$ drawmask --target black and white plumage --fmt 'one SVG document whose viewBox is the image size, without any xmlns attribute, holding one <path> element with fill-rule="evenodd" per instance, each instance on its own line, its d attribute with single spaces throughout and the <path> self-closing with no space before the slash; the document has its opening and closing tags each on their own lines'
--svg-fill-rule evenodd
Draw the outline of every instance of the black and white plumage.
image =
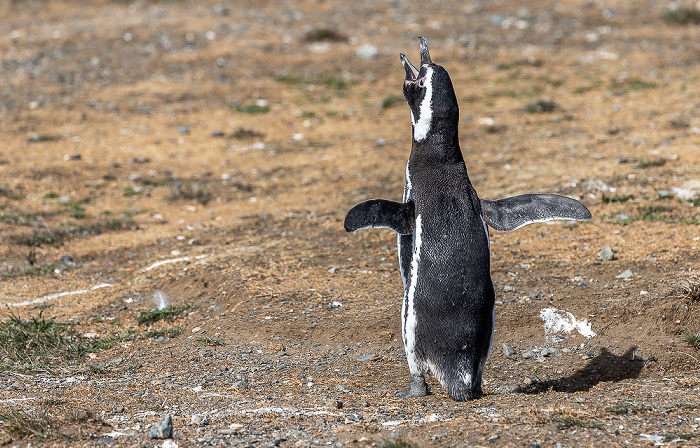
<svg viewBox="0 0 700 448">
<path fill-rule="evenodd" d="M 410 373 L 409 389 L 396 395 L 403 397 L 427 395 L 428 390 L 424 375 L 431 373 L 454 400 L 467 400 L 481 396 L 482 374 L 492 339 L 494 327 L 494 291 L 490 275 L 490 254 L 487 224 L 498 230 L 514 230 L 524 225 L 555 219 L 586 220 L 591 218 L 590 212 L 579 202 L 562 196 L 529 194 L 491 201 L 480 199 L 470 182 L 458 139 L 459 108 L 450 77 L 444 68 L 432 63 L 425 38 L 420 38 L 421 63 L 419 68 L 410 63 L 403 53 L 399 56 L 406 72 L 403 91 L 411 112 L 413 139 L 411 152 L 406 169 L 403 203 L 376 199 L 353 206 L 345 218 L 345 230 L 351 232 L 364 228 L 389 228 L 398 233 L 398 250 L 404 293 L 401 315 L 403 340 Z"/>
</svg>

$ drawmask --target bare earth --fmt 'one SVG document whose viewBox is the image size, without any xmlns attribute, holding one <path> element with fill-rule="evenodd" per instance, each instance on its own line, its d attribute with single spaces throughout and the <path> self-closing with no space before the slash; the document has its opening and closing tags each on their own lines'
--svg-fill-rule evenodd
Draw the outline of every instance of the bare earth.
<svg viewBox="0 0 700 448">
<path fill-rule="evenodd" d="M 592 446 L 700 446 L 700 350 L 687 342 L 684 333 L 700 333 L 700 203 L 689 201 L 700 189 L 700 28 L 664 21 L 666 2 L 507 2 L 309 1 L 173 2 L 104 0 L 86 2 L 0 1 L 0 318 L 53 318 L 94 339 L 129 334 L 110 347 L 73 360 L 30 369 L 8 357 L 0 360 L 0 444 L 11 446 L 152 446 L 164 442 L 147 438 L 150 427 L 171 413 L 178 446 Z M 409 112 L 400 95 L 404 73 L 397 54 L 418 60 L 418 35 L 427 36 L 433 60 L 450 72 L 461 105 L 460 139 L 471 179 L 481 197 L 490 199 L 528 192 L 555 192 L 580 199 L 594 214 L 591 223 L 534 224 L 511 233 L 491 232 L 492 271 L 497 297 L 495 341 L 484 375 L 485 397 L 466 403 L 453 402 L 432 378 L 432 396 L 404 401 L 393 396 L 409 384 L 400 331 L 401 284 L 393 235 L 388 229 L 345 234 L 341 221 L 355 203 L 375 196 L 400 201 L 411 138 Z M 597 335 L 589 340 L 575 331 L 545 335 L 541 309 L 558 308 L 588 321 Z M 139 313 L 154 310 L 153 294 L 160 289 L 174 306 L 192 305 L 173 320 L 138 325 Z M 53 421 L 44 437 L 16 435 L 10 424 L 15 417 L 40 413 Z M 605 244 L 616 252 L 612 262 L 597 259 Z M 176 329 L 157 339 L 147 332 Z M 615 278 L 629 268 L 632 277 Z M 507 357 L 504 342 L 515 350 Z"/>
</svg>

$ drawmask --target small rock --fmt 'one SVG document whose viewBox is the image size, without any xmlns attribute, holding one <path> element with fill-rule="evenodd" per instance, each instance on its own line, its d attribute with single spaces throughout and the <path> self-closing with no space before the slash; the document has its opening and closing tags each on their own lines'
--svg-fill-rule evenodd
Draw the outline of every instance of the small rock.
<svg viewBox="0 0 700 448">
<path fill-rule="evenodd" d="M 532 350 L 528 350 L 522 353 L 522 357 L 525 359 L 529 359 L 536 358 L 538 355 L 536 351 Z"/>
<path fill-rule="evenodd" d="M 628 278 L 634 275 L 634 273 L 629 269 L 628 269 L 623 272 L 615 277 L 617 279 L 621 279 Z"/>
<path fill-rule="evenodd" d="M 359 47 L 355 52 L 357 56 L 363 59 L 369 59 L 374 58 L 378 56 L 378 50 L 376 46 L 372 44 L 368 43 Z"/>
<path fill-rule="evenodd" d="M 167 439 L 172 438 L 173 432 L 173 427 L 172 416 L 168 414 L 155 425 L 151 429 L 149 434 L 149 438 L 154 439 Z"/>
<path fill-rule="evenodd" d="M 179 126 L 178 131 L 179 133 L 184 134 L 189 134 L 190 130 L 188 126 Z"/>
<path fill-rule="evenodd" d="M 16 381 L 11 384 L 12 389 L 22 391 L 26 390 L 26 386 L 22 383 L 18 381 Z"/>
<path fill-rule="evenodd" d="M 357 358 L 357 361 L 365 361 L 373 359 L 375 355 L 373 354 L 367 354 L 369 355 L 364 355 Z"/>
<path fill-rule="evenodd" d="M 211 136 L 216 138 L 220 138 L 225 136 L 225 134 L 223 131 L 217 130 L 218 131 L 213 131 L 211 134 Z"/>
<path fill-rule="evenodd" d="M 68 256 L 62 256 L 60 260 L 60 262 L 61 264 L 66 266 L 73 267 L 76 265 L 75 261 L 72 257 Z"/>
<path fill-rule="evenodd" d="M 229 429 L 236 431 L 239 431 L 243 429 L 245 425 L 233 423 L 229 425 Z"/>
<path fill-rule="evenodd" d="M 502 351 L 505 356 L 512 356 L 514 353 L 515 355 L 515 350 L 513 347 L 506 343 L 503 343 L 502 346 Z"/>
<path fill-rule="evenodd" d="M 614 259 L 615 258 L 614 253 L 611 247 L 607 245 L 602 247 L 600 252 L 599 259 L 599 260 L 604 261 L 610 261 Z"/>
<path fill-rule="evenodd" d="M 138 164 L 145 164 L 150 162 L 151 160 L 149 159 L 151 158 L 139 156 L 141 157 L 136 157 L 133 159 L 133 163 Z"/>
<path fill-rule="evenodd" d="M 532 379 L 528 377 L 526 377 L 523 381 L 523 386 L 527 387 L 532 385 L 533 383 Z"/>
<path fill-rule="evenodd" d="M 329 273 L 334 274 L 337 272 L 337 268 L 335 267 L 331 267 L 328 271 Z"/>
<path fill-rule="evenodd" d="M 381 146 L 385 146 L 387 142 L 386 141 L 385 139 L 381 138 L 380 138 L 376 140 L 376 146 L 381 147 Z"/>
<path fill-rule="evenodd" d="M 81 160 L 82 157 L 81 154 L 73 154 L 69 156 L 70 160 Z"/>
<path fill-rule="evenodd" d="M 168 439 L 169 440 L 165 440 L 161 446 L 161 448 L 179 448 L 179 445 L 174 440 Z"/>
<path fill-rule="evenodd" d="M 548 347 L 549 348 L 545 348 L 540 352 L 541 356 L 545 357 L 556 356 L 561 356 L 562 352 L 560 349 L 556 348 Z"/>
<path fill-rule="evenodd" d="M 338 409 L 342 409 L 343 407 L 343 403 L 341 400 L 337 399 L 332 399 L 328 401 L 328 406 L 332 408 Z"/>
<path fill-rule="evenodd" d="M 115 413 L 123 413 L 125 409 L 124 406 L 118 406 L 112 411 Z"/>
</svg>

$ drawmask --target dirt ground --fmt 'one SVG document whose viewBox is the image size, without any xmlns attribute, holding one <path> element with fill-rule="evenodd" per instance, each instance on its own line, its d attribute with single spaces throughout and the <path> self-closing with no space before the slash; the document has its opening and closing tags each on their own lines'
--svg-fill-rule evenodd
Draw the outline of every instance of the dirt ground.
<svg viewBox="0 0 700 448">
<path fill-rule="evenodd" d="M 407 1 L 98 1 L 81 2 L 0 1 L 0 317 L 5 325 L 12 316 L 69 322 L 79 338 L 114 342 L 77 359 L 29 367 L 8 354 L 0 362 L 0 443 L 9 446 L 461 446 L 597 447 L 700 445 L 700 351 L 686 339 L 700 332 L 700 33 L 699 25 L 682 23 L 681 11 L 692 21 L 695 3 L 620 1 L 411 2 Z M 393 234 L 385 229 L 346 234 L 341 223 L 350 206 L 373 197 L 400 200 L 411 140 L 409 111 L 400 95 L 404 74 L 397 54 L 417 60 L 420 35 L 427 37 L 433 60 L 449 70 L 461 107 L 460 138 L 470 177 L 481 197 L 490 199 L 528 192 L 555 192 L 580 199 L 594 214 L 590 223 L 535 224 L 510 233 L 491 231 L 492 274 L 497 296 L 495 338 L 484 375 L 485 397 L 466 403 L 453 402 L 432 378 L 432 396 L 404 401 L 393 396 L 409 382 L 400 334 L 401 283 Z M 589 323 L 596 336 L 589 339 L 576 332 L 545 334 L 541 309 L 562 309 Z M 154 292 L 161 291 L 173 306 L 191 306 L 174 318 L 139 325 L 140 313 L 154 310 Z M 169 441 L 149 439 L 149 429 L 168 413 L 173 416 L 175 436 Z M 14 425 L 41 415 L 47 421 L 42 432 L 22 434 Z M 602 246 L 613 248 L 614 260 L 599 260 Z"/>
</svg>

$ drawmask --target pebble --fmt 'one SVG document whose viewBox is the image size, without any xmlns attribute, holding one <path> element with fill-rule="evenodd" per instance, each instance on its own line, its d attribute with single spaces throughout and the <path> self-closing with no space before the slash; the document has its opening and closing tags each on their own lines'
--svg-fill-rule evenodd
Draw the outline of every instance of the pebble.
<svg viewBox="0 0 700 448">
<path fill-rule="evenodd" d="M 522 356 L 525 360 L 526 359 L 536 358 L 538 355 L 536 351 L 532 350 L 528 350 L 524 352 L 523 351 Z"/>
<path fill-rule="evenodd" d="M 355 54 L 359 57 L 363 59 L 369 59 L 374 58 L 378 56 L 378 50 L 376 46 L 372 44 L 368 43 L 363 45 L 356 49 Z"/>
<path fill-rule="evenodd" d="M 328 401 L 328 406 L 332 408 L 338 409 L 342 409 L 343 407 L 343 403 L 341 400 L 337 399 L 332 399 Z"/>
<path fill-rule="evenodd" d="M 506 343 L 503 343 L 502 346 L 502 351 L 505 356 L 512 356 L 514 353 L 515 355 L 515 350 L 513 347 Z"/>
<path fill-rule="evenodd" d="M 634 273 L 629 269 L 628 269 L 623 272 L 615 277 L 617 279 L 621 279 L 628 278 L 634 275 Z"/>
<path fill-rule="evenodd" d="M 196 414 L 191 417 L 191 424 L 197 426 L 207 426 L 209 423 L 205 416 L 197 414 Z"/>
<path fill-rule="evenodd" d="M 371 360 L 376 355 L 372 354 L 367 354 L 369 355 L 364 355 L 357 358 L 357 361 L 364 361 Z"/>
<path fill-rule="evenodd" d="M 549 347 L 541 350 L 540 354 L 544 357 L 556 356 L 560 356 L 562 355 L 562 351 L 560 349 L 556 348 Z"/>
<path fill-rule="evenodd" d="M 151 429 L 149 434 L 149 438 L 154 439 L 167 439 L 172 438 L 173 432 L 173 427 L 172 416 L 168 414 L 155 425 Z"/>
<path fill-rule="evenodd" d="M 60 262 L 61 264 L 66 266 L 73 267 L 76 265 L 75 261 L 72 257 L 68 256 L 62 256 L 60 260 Z"/>
<path fill-rule="evenodd" d="M 216 138 L 220 138 L 225 136 L 225 134 L 223 131 L 217 130 L 218 131 L 213 131 L 211 134 L 211 136 Z"/>
<path fill-rule="evenodd" d="M 602 247 L 600 252 L 599 259 L 599 260 L 604 261 L 610 261 L 614 259 L 615 258 L 614 253 L 611 247 L 607 245 Z"/>
<path fill-rule="evenodd" d="M 189 134 L 190 130 L 188 126 L 179 126 L 178 131 L 182 134 Z"/>
</svg>

